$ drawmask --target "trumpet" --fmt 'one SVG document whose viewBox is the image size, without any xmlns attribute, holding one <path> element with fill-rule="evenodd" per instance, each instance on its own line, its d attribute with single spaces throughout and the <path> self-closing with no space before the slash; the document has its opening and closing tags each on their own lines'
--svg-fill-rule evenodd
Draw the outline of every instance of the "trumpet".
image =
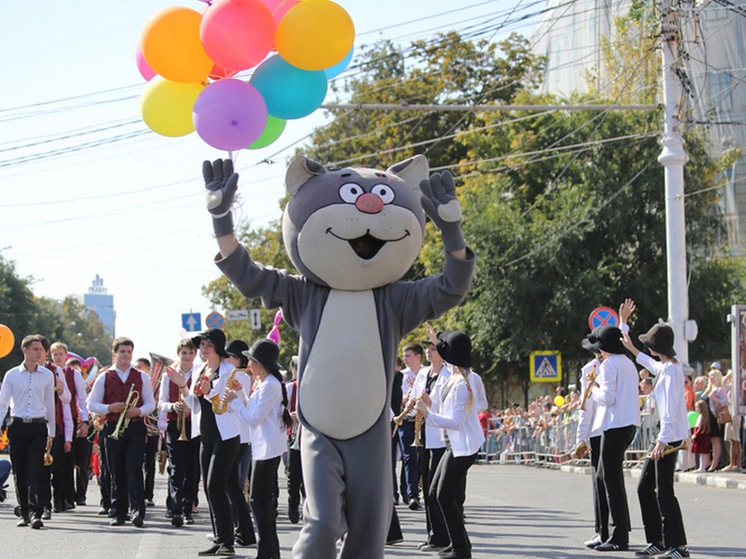
<svg viewBox="0 0 746 559">
<path fill-rule="evenodd" d="M 125 418 L 127 412 L 134 404 L 138 400 L 140 396 L 139 392 L 135 388 L 132 384 L 125 402 L 125 408 L 121 413 L 113 433 L 108 436 L 115 440 L 119 440 L 122 432 L 129 426 L 130 420 L 129 418 Z"/>
<path fill-rule="evenodd" d="M 581 403 L 580 408 L 583 411 L 587 411 L 585 406 L 587 399 L 590 395 L 591 389 L 591 384 L 597 377 L 595 371 L 598 364 L 594 364 L 591 372 L 589 372 L 586 378 L 587 382 L 586 386 Z"/>
<path fill-rule="evenodd" d="M 211 398 L 213 414 L 222 415 L 227 411 L 228 401 L 225 397 L 220 394 L 217 394 Z M 225 386 L 223 393 L 227 390 L 231 390 L 237 371 L 246 372 L 246 369 L 234 369 L 230 374 Z"/>
<path fill-rule="evenodd" d="M 92 423 L 94 430 L 99 431 L 103 430 L 103 429 L 105 422 L 105 417 L 97 414 L 90 414 L 92 417 Z"/>
<path fill-rule="evenodd" d="M 410 405 L 408 404 L 402 413 L 394 417 L 392 421 L 395 423 L 392 435 L 393 439 L 396 435 L 398 427 L 402 424 L 406 416 L 413 410 L 414 404 Z"/>
<path fill-rule="evenodd" d="M 415 447 L 419 447 L 423 446 L 420 439 L 421 428 L 423 419 L 422 414 L 418 409 L 415 418 L 415 437 L 414 441 L 411 446 Z"/>
<path fill-rule="evenodd" d="M 43 459 L 44 466 L 51 466 L 54 460 L 51 454 L 51 450 L 53 442 L 53 437 L 48 437 L 48 438 Z"/>
<path fill-rule="evenodd" d="M 585 457 L 590 451 L 590 446 L 589 448 L 584 440 L 573 450 L 572 457 L 576 459 L 581 459 Z"/>
<path fill-rule="evenodd" d="M 663 453 L 664 456 L 678 451 L 679 450 L 686 450 L 688 447 L 688 441 L 684 440 L 677 446 L 667 445 Z M 648 453 L 644 459 L 652 459 L 652 453 Z"/>
<path fill-rule="evenodd" d="M 177 420 L 177 427 L 180 433 L 179 441 L 185 441 L 189 440 L 186 433 L 186 412 L 182 408 L 182 411 L 178 413 Z M 179 403 L 184 404 L 183 396 L 179 393 Z"/>
</svg>

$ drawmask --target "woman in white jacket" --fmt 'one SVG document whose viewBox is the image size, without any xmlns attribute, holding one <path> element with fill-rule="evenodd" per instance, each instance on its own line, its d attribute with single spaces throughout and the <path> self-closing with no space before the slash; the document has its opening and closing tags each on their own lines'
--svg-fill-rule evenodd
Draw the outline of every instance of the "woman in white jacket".
<svg viewBox="0 0 746 559">
<path fill-rule="evenodd" d="M 286 390 L 279 369 L 279 347 L 269 339 L 262 338 L 243 354 L 249 359 L 249 367 L 255 379 L 255 388 L 249 399 L 248 409 L 239 398 L 236 391 L 241 389 L 240 383 L 234 383 L 234 389 L 225 392 L 225 396 L 230 402 L 229 406 L 251 429 L 252 451 L 252 467 L 250 487 L 250 499 L 251 507 L 257 527 L 258 552 L 257 559 L 280 559 L 280 550 L 276 527 L 272 490 L 277 484 L 277 471 L 281 456 L 287 447 L 286 427 L 292 423 L 287 409 L 288 401 Z"/>
<path fill-rule="evenodd" d="M 660 429 L 656 442 L 643 466 L 637 489 L 648 546 L 644 550 L 637 552 L 636 556 L 651 556 L 668 557 L 676 559 L 688 557 L 687 543 L 680 506 L 674 492 L 674 472 L 677 460 L 677 451 L 688 437 L 689 431 L 685 398 L 684 375 L 681 363 L 675 358 L 673 329 L 668 324 L 656 324 L 645 334 L 639 336 L 640 340 L 659 362 L 635 348 L 629 336 L 623 333 L 623 343 L 636 357 L 637 362 L 657 377 L 654 390 L 660 419 Z"/>
<path fill-rule="evenodd" d="M 453 366 L 453 373 L 432 400 L 425 392 L 416 406 L 429 426 L 439 428 L 441 436 L 446 442 L 446 451 L 439 463 L 430 485 L 429 496 L 438 506 L 432 509 L 434 515 L 441 514 L 447 528 L 450 544 L 441 557 L 445 559 L 465 559 L 471 557 L 471 544 L 466 531 L 458 498 L 459 489 L 465 482 L 468 470 L 477 458 L 478 452 L 485 439 L 474 404 L 475 398 L 469 379 L 472 363 L 470 340 L 466 334 L 459 332 L 442 332 L 437 335 L 436 349 L 445 361 Z"/>
</svg>

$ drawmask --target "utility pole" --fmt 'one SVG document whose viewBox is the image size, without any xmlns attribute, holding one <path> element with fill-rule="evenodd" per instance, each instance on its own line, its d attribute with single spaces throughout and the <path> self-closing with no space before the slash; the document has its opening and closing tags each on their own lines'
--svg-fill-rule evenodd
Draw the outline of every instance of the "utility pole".
<svg viewBox="0 0 746 559">
<path fill-rule="evenodd" d="M 662 59 L 664 111 L 665 116 L 664 135 L 661 142 L 663 149 L 658 159 L 665 169 L 665 198 L 666 220 L 668 300 L 668 321 L 675 333 L 675 350 L 681 363 L 689 363 L 688 342 L 696 338 L 696 323 L 688 320 L 689 309 L 686 258 L 684 179 L 684 165 L 689 159 L 684 150 L 684 141 L 678 130 L 678 119 L 680 92 L 678 78 L 674 70 L 678 57 L 678 26 L 672 0 L 664 0 L 661 4 L 662 20 L 661 30 L 663 55 Z"/>
</svg>

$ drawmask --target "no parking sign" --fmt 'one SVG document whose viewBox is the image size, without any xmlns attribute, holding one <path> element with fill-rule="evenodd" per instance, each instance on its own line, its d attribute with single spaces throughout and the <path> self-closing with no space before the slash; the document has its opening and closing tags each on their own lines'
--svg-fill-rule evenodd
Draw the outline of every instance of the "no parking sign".
<svg viewBox="0 0 746 559">
<path fill-rule="evenodd" d="M 600 326 L 613 326 L 618 327 L 620 323 L 617 313 L 612 309 L 608 307 L 598 307 L 590 315 L 589 320 L 589 324 L 591 331 Z"/>
</svg>

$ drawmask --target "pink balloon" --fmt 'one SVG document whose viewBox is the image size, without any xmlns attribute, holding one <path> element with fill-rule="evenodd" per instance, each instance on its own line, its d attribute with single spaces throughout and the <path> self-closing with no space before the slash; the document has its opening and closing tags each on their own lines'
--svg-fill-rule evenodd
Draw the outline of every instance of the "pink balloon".
<svg viewBox="0 0 746 559">
<path fill-rule="evenodd" d="M 263 97 L 255 87 L 241 80 L 226 78 L 208 85 L 197 98 L 192 114 L 194 124 L 198 134 L 207 144 L 220 150 L 233 151 L 245 148 L 257 140 L 265 128 L 267 119 L 267 108 Z"/>
<path fill-rule="evenodd" d="M 135 58 L 137 67 L 142 76 L 146 81 L 149 81 L 158 74 L 149 66 L 142 53 L 141 47 L 139 41 L 138 42 L 136 48 Z"/>
<path fill-rule="evenodd" d="M 203 16 L 200 27 L 200 39 L 210 59 L 224 68 L 238 71 L 248 69 L 260 63 L 274 46 L 275 22 L 268 8 L 259 0 L 217 0 L 208 6 Z"/>
<path fill-rule="evenodd" d="M 188 332 L 187 331 L 185 328 L 181 328 L 179 332 L 179 337 L 182 338 L 186 337 Z"/>
<path fill-rule="evenodd" d="M 272 14 L 276 25 L 278 24 L 284 15 L 293 7 L 300 3 L 302 0 L 261 0 L 268 8 Z"/>
<path fill-rule="evenodd" d="M 217 80 L 231 77 L 238 73 L 234 70 L 229 70 L 219 65 L 215 64 L 208 77 L 213 80 Z"/>
</svg>

